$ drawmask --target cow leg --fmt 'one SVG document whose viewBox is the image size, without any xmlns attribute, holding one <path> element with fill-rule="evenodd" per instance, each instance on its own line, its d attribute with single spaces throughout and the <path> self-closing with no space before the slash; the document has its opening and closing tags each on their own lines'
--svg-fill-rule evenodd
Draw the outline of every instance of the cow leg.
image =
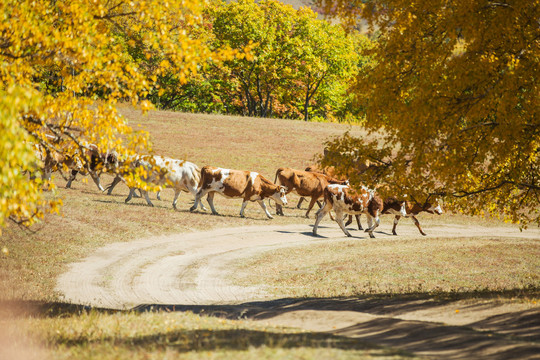
<svg viewBox="0 0 540 360">
<path fill-rule="evenodd" d="M 52 174 L 52 169 L 46 167 L 43 171 L 41 176 L 42 180 L 49 181 L 51 180 Z"/>
<path fill-rule="evenodd" d="M 125 203 L 128 203 L 132 198 L 136 189 L 137 188 L 130 188 L 130 191 L 127 198 L 125 199 Z"/>
<path fill-rule="evenodd" d="M 276 203 L 276 215 L 284 216 L 283 209 L 282 205 Z"/>
<path fill-rule="evenodd" d="M 301 205 L 302 203 L 305 199 L 304 197 L 300 197 L 300 198 L 298 202 L 296 207 L 298 208 L 296 209 L 301 209 Z"/>
<path fill-rule="evenodd" d="M 173 207 L 176 211 L 177 210 L 176 206 L 178 197 L 179 197 L 180 191 L 179 189 L 175 189 L 174 191 L 175 191 L 173 202 Z M 158 190 L 158 200 L 161 200 L 159 196 L 160 192 Z"/>
<path fill-rule="evenodd" d="M 329 216 L 332 221 L 336 220 L 335 219 L 334 214 L 333 216 L 332 211 L 330 211 Z"/>
<path fill-rule="evenodd" d="M 108 189 L 107 194 L 107 195 L 111 195 L 114 188 L 122 179 L 119 175 L 116 175 L 116 176 L 113 180 L 111 184 L 108 185 L 106 189 Z"/>
<path fill-rule="evenodd" d="M 361 215 L 355 215 L 356 221 L 358 226 L 358 230 L 363 230 L 360 219 Z M 346 223 L 345 222 L 345 226 L 347 226 L 351 224 L 353 220 L 353 215 L 348 215 L 348 219 Z"/>
<path fill-rule="evenodd" d="M 347 237 L 351 237 L 352 236 L 348 230 L 345 227 L 343 220 L 344 217 L 342 211 L 336 211 L 336 215 L 335 220 L 338 224 Z"/>
<path fill-rule="evenodd" d="M 175 192 L 175 200 L 173 202 L 173 206 L 176 210 L 175 203 L 176 205 L 176 200 L 178 196 Z M 160 200 L 161 200 L 161 199 L 160 195 L 161 191 L 158 191 L 156 195 L 157 199 Z"/>
<path fill-rule="evenodd" d="M 100 191 L 104 192 L 105 190 L 101 184 L 100 183 L 100 176 L 96 173 L 92 171 L 91 173 L 90 171 L 90 175 Z"/>
<path fill-rule="evenodd" d="M 245 217 L 244 213 L 245 209 L 246 205 L 247 207 L 248 201 L 249 200 L 244 200 L 241 206 L 240 215 L 243 219 Z"/>
<path fill-rule="evenodd" d="M 417 227 L 422 235 L 425 236 L 427 235 L 422 229 L 419 222 L 415 216 L 413 215 L 411 216 L 414 222 L 414 223 Z"/>
<path fill-rule="evenodd" d="M 316 197 L 312 197 L 310 203 L 308 207 L 308 209 L 305 215 L 306 218 L 309 218 L 309 213 L 318 199 Z"/>
<path fill-rule="evenodd" d="M 220 215 L 219 214 L 215 209 L 213 201 L 215 193 L 216 192 L 209 192 L 207 198 L 207 202 L 209 203 L 212 213 L 212 214 L 216 215 Z"/>
<path fill-rule="evenodd" d="M 363 230 L 363 227 L 362 227 L 360 219 L 361 215 L 355 215 L 356 220 L 358 227 L 359 230 Z"/>
<path fill-rule="evenodd" d="M 202 208 L 204 208 L 204 206 L 202 206 L 202 202 L 201 199 L 208 191 L 208 189 L 203 189 L 201 188 L 195 195 L 195 199 L 194 204 L 190 209 L 191 212 L 195 211 L 200 203 Z M 209 203 L 210 203 L 208 199 L 210 198 L 208 197 L 207 199 Z"/>
<path fill-rule="evenodd" d="M 396 230 L 397 225 L 401 217 L 400 215 L 396 215 L 393 223 L 392 233 L 393 235 L 397 235 Z"/>
<path fill-rule="evenodd" d="M 150 199 L 147 191 L 145 190 L 139 189 L 141 193 L 144 197 L 147 202 L 148 205 L 152 207 L 154 207 L 154 206 Z"/>
<path fill-rule="evenodd" d="M 318 226 L 320 222 L 324 217 L 327 213 L 331 211 L 332 207 L 330 204 L 331 203 L 327 203 L 324 207 L 318 210 L 316 214 L 316 221 L 313 227 L 313 235 L 317 235 L 317 232 Z"/>
<path fill-rule="evenodd" d="M 273 219 L 273 218 L 267 208 L 263 200 L 259 200 L 257 201 L 262 208 L 269 219 Z"/>
<path fill-rule="evenodd" d="M 373 231 L 374 227 L 375 227 L 373 222 L 373 218 L 368 213 L 367 218 L 368 228 L 364 231 L 367 232 L 368 232 L 370 237 L 373 238 L 374 238 Z"/>
<path fill-rule="evenodd" d="M 196 187 L 191 186 L 187 186 L 189 191 L 195 198 L 196 199 L 198 191 Z M 203 205 L 202 201 L 199 200 L 199 203 L 195 202 L 195 205 L 200 206 L 203 211 L 207 211 L 207 208 Z"/>
<path fill-rule="evenodd" d="M 378 215 L 375 217 L 369 214 L 367 214 L 368 224 L 368 229 L 365 230 L 365 232 L 368 232 L 371 238 L 375 238 L 375 236 L 373 234 L 374 229 L 378 227 L 380 223 L 380 219 Z"/>
<path fill-rule="evenodd" d="M 72 170 L 71 173 L 71 175 L 67 182 L 65 186 L 67 188 L 71 188 L 72 181 L 74 181 L 78 172 L 77 170 Z"/>
</svg>

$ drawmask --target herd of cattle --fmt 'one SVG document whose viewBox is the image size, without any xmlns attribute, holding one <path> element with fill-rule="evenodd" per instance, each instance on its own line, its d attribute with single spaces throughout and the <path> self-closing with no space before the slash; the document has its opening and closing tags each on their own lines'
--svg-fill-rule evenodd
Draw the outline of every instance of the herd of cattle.
<svg viewBox="0 0 540 360">
<path fill-rule="evenodd" d="M 88 160 L 86 165 L 46 154 L 42 156 L 43 169 L 42 176 L 50 178 L 51 173 L 63 164 L 72 169 L 66 187 L 70 187 L 78 172 L 89 173 L 101 192 L 107 190 L 110 195 L 117 184 L 123 181 L 124 177 L 137 168 L 144 168 L 146 175 L 143 180 L 161 188 L 172 187 L 175 193 L 173 203 L 175 209 L 180 192 L 190 192 L 194 197 L 194 205 L 189 209 L 194 212 L 198 207 L 206 211 L 201 199 L 205 196 L 213 214 L 218 215 L 213 200 L 216 193 L 228 198 L 239 198 L 243 199 L 239 216 L 243 217 L 247 202 L 258 202 L 269 219 L 273 218 L 263 200 L 272 199 L 276 204 L 276 214 L 283 215 L 283 205 L 287 205 L 287 194 L 294 193 L 301 197 L 297 207 L 299 208 L 304 197 L 311 199 L 305 216 L 308 217 L 316 202 L 321 207 L 317 212 L 313 232 L 316 236 L 320 221 L 328 214 L 336 221 L 347 236 L 352 236 L 345 227 L 352 222 L 352 215 L 356 217 L 359 230 L 363 230 L 359 219 L 362 214 L 367 216 L 368 227 L 365 231 L 372 237 L 374 229 L 380 225 L 380 214 L 395 214 L 392 233 L 397 236 L 396 227 L 401 217 L 411 217 L 422 235 L 426 235 L 415 216 L 422 211 L 441 215 L 442 210 L 438 202 L 420 204 L 393 197 L 382 199 L 376 191 L 365 187 L 355 190 L 349 186 L 348 180 L 338 180 L 330 173 L 331 169 L 320 170 L 315 167 L 299 170 L 288 168 L 278 168 L 274 182 L 256 172 L 226 169 L 209 166 L 199 167 L 191 162 L 159 156 L 140 156 L 125 160 L 125 167 L 114 153 L 100 154 L 95 147 L 88 146 L 84 155 Z M 100 182 L 100 173 L 107 170 L 117 175 L 112 182 L 105 190 Z M 150 206 L 153 206 L 146 190 L 131 188 L 125 203 L 129 202 L 138 190 Z M 345 215 L 349 215 L 348 223 L 344 223 Z M 335 213 L 335 218 L 331 213 L 332 209 Z M 161 199 L 158 191 L 157 198 Z M 318 202 L 322 199 L 323 205 Z"/>
</svg>

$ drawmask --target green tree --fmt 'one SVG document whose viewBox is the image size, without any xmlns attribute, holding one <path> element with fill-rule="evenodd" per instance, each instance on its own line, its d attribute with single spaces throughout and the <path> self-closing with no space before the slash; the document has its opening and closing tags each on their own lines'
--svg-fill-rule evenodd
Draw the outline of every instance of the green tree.
<svg viewBox="0 0 540 360">
<path fill-rule="evenodd" d="M 336 90 L 334 83 L 338 82 L 349 83 L 352 77 L 357 73 L 359 57 L 353 36 L 347 36 L 343 28 L 324 21 L 317 20 L 313 12 L 307 11 L 305 15 L 299 17 L 295 31 L 295 35 L 299 38 L 300 43 L 295 50 L 296 66 L 297 66 L 295 78 L 299 80 L 303 101 L 303 113 L 305 122 L 309 119 L 309 113 L 310 103 L 321 87 Z M 344 91 L 338 95 L 345 95 Z"/>
<path fill-rule="evenodd" d="M 371 144 L 345 136 L 330 143 L 335 153 L 379 160 L 380 169 L 372 184 L 383 182 L 394 195 L 407 194 L 419 198 L 429 193 L 445 194 L 448 207 L 472 214 L 492 213 L 516 222 L 540 222 L 540 116 L 538 80 L 540 76 L 540 1 L 443 0 L 431 1 L 377 0 L 367 1 L 315 0 L 319 8 L 348 17 L 347 23 L 358 23 L 360 17 L 368 21 L 374 33 L 378 34 L 372 54 L 374 62 L 371 72 L 357 80 L 356 95 L 367 108 L 366 128 L 372 132 L 382 131 L 382 141 Z M 343 10 L 347 7 L 354 9 L 348 14 Z"/>
<path fill-rule="evenodd" d="M 290 35 L 294 27 L 294 19 L 296 11 L 291 7 L 274 0 L 264 1 L 257 4 L 252 0 L 242 0 L 235 2 L 218 4 L 212 11 L 213 25 L 212 29 L 215 46 L 228 46 L 234 49 L 242 48 L 255 44 L 252 50 L 252 57 L 248 59 L 239 59 L 226 62 L 221 66 L 214 69 L 222 79 L 228 78 L 237 84 L 238 97 L 242 103 L 247 115 L 265 117 L 270 115 L 273 102 L 278 98 L 290 80 L 294 60 L 293 56 L 294 40 Z"/>
<path fill-rule="evenodd" d="M 308 8 L 298 10 L 274 0 L 265 0 L 257 3 L 253 0 L 241 0 L 237 2 L 219 3 L 210 11 L 212 38 L 214 46 L 226 46 L 234 49 L 251 48 L 251 57 L 231 60 L 213 66 L 205 72 L 207 81 L 220 86 L 215 91 L 221 99 L 230 103 L 226 107 L 236 109 L 239 103 L 247 116 L 268 116 L 272 115 L 309 118 L 309 108 L 314 105 L 325 108 L 324 97 L 318 104 L 313 101 L 320 90 L 326 87 L 326 91 L 342 89 L 331 85 L 335 81 L 347 82 L 357 69 L 358 57 L 355 47 L 355 37 L 347 35 L 341 27 L 317 19 L 316 14 Z"/>
</svg>

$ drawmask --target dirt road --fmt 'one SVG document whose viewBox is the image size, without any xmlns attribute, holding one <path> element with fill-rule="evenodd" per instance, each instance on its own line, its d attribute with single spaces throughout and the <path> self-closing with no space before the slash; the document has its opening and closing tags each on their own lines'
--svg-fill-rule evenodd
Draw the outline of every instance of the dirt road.
<svg viewBox="0 0 540 360">
<path fill-rule="evenodd" d="M 309 225 L 241 227 L 159 237 L 109 245 L 100 249 L 83 261 L 71 265 L 69 271 L 59 278 L 57 289 L 67 302 L 111 309 L 162 308 L 219 314 L 232 318 L 245 317 L 271 324 L 298 327 L 313 331 L 327 331 L 383 345 L 401 348 L 414 354 L 448 358 L 487 358 L 491 359 L 526 358 L 540 358 L 540 308 L 529 304 L 481 302 L 477 301 L 439 302 L 429 299 L 352 300 L 274 299 L 260 288 L 242 288 L 229 283 L 230 263 L 272 249 L 313 244 L 328 241 L 362 241 L 345 238 L 336 224 L 319 229 L 320 237 L 313 237 Z M 430 233 L 446 237 L 475 236 L 540 238 L 540 233 L 537 229 L 524 232 L 511 228 L 490 228 L 450 225 L 428 229 Z M 418 236 L 418 230 L 410 224 L 400 224 L 400 240 Z M 374 232 L 378 238 L 389 238 L 393 236 L 383 232 Z M 367 234 L 356 232 L 356 236 L 366 239 Z"/>
</svg>

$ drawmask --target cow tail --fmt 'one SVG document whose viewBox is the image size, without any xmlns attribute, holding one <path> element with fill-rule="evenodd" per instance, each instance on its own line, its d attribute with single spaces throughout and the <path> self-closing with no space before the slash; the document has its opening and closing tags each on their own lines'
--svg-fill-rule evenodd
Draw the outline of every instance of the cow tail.
<svg viewBox="0 0 540 360">
<path fill-rule="evenodd" d="M 283 168 L 278 168 L 276 171 L 274 182 L 274 184 L 279 186 L 280 184 L 281 186 L 281 180 L 279 185 L 277 182 L 279 173 L 285 169 Z M 271 206 L 270 197 L 269 199 L 268 197 L 268 202 L 270 208 Z"/>
<path fill-rule="evenodd" d="M 198 166 L 194 164 L 194 168 L 192 172 L 192 178 L 194 182 L 195 183 L 191 184 L 197 188 L 201 187 L 200 186 L 201 180 L 201 170 Z"/>
<path fill-rule="evenodd" d="M 194 166 L 194 168 L 191 174 L 194 184 L 192 184 L 195 188 L 200 189 L 201 187 L 201 182 L 202 178 L 201 167 L 200 169 L 197 165 L 193 164 Z"/>
<path fill-rule="evenodd" d="M 269 208 L 276 208 L 271 205 L 272 201 L 271 203 L 270 198 L 268 198 L 268 204 Z"/>
<path fill-rule="evenodd" d="M 198 184 L 198 190 L 200 190 L 202 188 L 203 184 L 206 180 L 205 181 L 205 177 L 207 177 L 207 170 L 206 166 L 201 169 L 198 169 L 198 171 L 200 175 L 200 180 Z"/>
</svg>

